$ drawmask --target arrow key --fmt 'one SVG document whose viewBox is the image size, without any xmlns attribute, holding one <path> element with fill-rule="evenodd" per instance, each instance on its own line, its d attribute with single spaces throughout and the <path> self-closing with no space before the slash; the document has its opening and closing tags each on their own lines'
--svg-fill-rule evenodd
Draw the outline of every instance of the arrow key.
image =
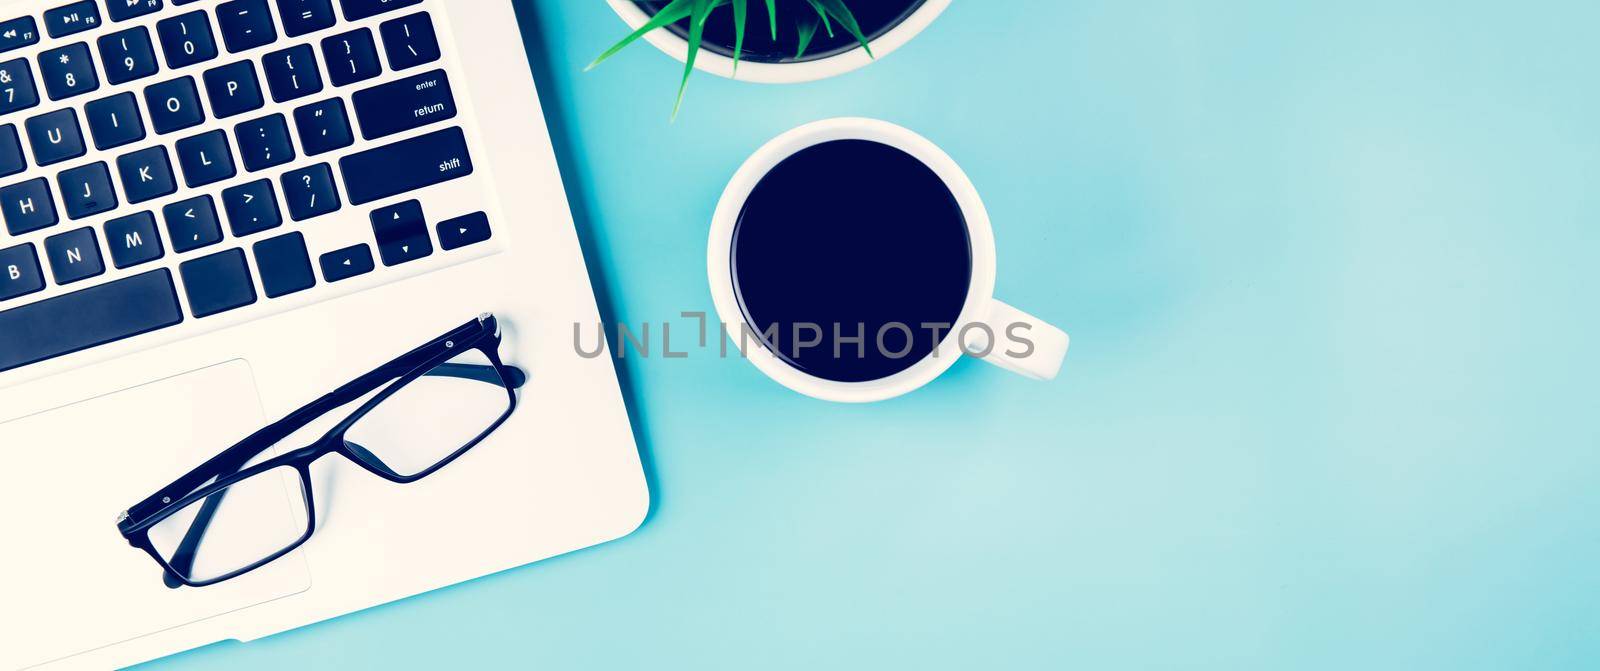
<svg viewBox="0 0 1600 671">
<path fill-rule="evenodd" d="M 428 234 L 426 221 L 419 201 L 411 200 L 373 211 L 371 219 L 380 254 L 385 266 L 394 266 L 431 255 L 433 251 L 431 240 Z"/>
<path fill-rule="evenodd" d="M 487 215 L 482 211 L 442 222 L 437 225 L 437 231 L 441 247 L 445 250 L 452 250 L 488 240 L 492 236 Z"/>
<path fill-rule="evenodd" d="M 374 269 L 374 261 L 368 245 L 360 244 L 321 255 L 319 262 L 326 282 L 336 282 L 370 272 Z"/>
<path fill-rule="evenodd" d="M 168 205 L 163 208 L 163 214 L 174 251 L 180 253 L 219 243 L 223 238 L 220 222 L 211 196 L 204 195 Z"/>
</svg>

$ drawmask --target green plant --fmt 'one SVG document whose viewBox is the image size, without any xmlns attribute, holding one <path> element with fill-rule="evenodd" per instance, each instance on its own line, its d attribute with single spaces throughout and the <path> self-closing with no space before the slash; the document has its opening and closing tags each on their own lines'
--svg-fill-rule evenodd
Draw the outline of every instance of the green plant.
<svg viewBox="0 0 1600 671">
<path fill-rule="evenodd" d="M 643 25 L 604 52 L 584 69 L 589 71 L 649 32 L 689 18 L 688 51 L 683 75 L 672 115 L 675 120 L 683 101 L 689 79 L 702 43 L 705 24 L 715 11 L 725 6 L 731 7 L 735 31 L 734 68 L 736 73 L 742 52 L 748 16 L 748 3 L 755 0 L 671 0 Z M 844 0 L 804 0 L 816 11 L 816 18 L 799 21 L 797 59 L 803 57 L 820 27 L 831 37 L 835 34 L 833 23 L 837 23 L 860 43 L 868 55 L 872 56 L 871 48 L 857 21 Z M 778 39 L 777 4 L 780 0 L 764 0 L 770 20 L 770 31 L 774 40 Z M 787 2 L 801 0 L 781 0 Z"/>
</svg>

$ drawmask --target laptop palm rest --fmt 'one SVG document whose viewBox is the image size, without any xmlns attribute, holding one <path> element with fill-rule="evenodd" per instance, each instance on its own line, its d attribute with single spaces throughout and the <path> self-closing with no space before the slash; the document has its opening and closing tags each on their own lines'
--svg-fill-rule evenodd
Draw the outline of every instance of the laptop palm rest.
<svg viewBox="0 0 1600 671">
<path fill-rule="evenodd" d="M 27 604 L 28 608 L 0 608 L 0 631 L 28 633 L 0 646 L 0 669 L 36 665 L 302 592 L 312 584 L 306 561 L 298 551 L 247 576 L 210 587 L 170 589 L 163 584 L 161 568 L 142 551 L 131 547 L 116 530 L 116 514 L 265 423 L 250 365 L 237 360 L 0 424 L 0 507 L 6 518 L 0 563 L 0 603 Z M 285 481 L 285 496 L 300 496 L 294 485 Z M 36 498 L 42 490 L 52 492 L 46 501 Z M 291 515 L 286 498 L 282 515 Z M 40 487 L 39 478 L 55 480 Z"/>
</svg>

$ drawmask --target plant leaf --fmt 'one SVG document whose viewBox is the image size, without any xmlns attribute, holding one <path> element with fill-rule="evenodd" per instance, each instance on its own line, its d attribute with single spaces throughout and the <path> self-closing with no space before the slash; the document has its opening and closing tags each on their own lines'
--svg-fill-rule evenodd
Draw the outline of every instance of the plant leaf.
<svg viewBox="0 0 1600 671">
<path fill-rule="evenodd" d="M 604 52 L 592 62 L 583 69 L 586 73 L 651 31 L 681 20 L 690 16 L 693 6 L 698 0 L 672 0 L 642 26 Z"/>
<path fill-rule="evenodd" d="M 775 4 L 776 0 L 765 0 L 766 7 L 768 12 L 771 31 L 771 36 L 773 41 L 778 40 L 777 13 Z"/>
<path fill-rule="evenodd" d="M 705 15 L 700 18 L 700 22 L 702 25 L 707 22 L 712 14 L 710 10 L 713 10 L 729 4 L 732 0 L 713 0 L 710 7 Z"/>
<path fill-rule="evenodd" d="M 795 58 L 798 59 L 802 57 L 812 41 L 821 22 L 820 18 L 808 20 L 802 19 L 797 26 L 799 34 L 798 49 Z"/>
<path fill-rule="evenodd" d="M 821 22 L 827 33 L 830 38 L 834 37 L 832 26 L 827 13 L 823 6 L 820 4 L 819 0 L 808 0 L 808 2 L 818 14 Z"/>
<path fill-rule="evenodd" d="M 732 0 L 734 18 L 735 36 L 733 71 L 736 76 L 741 58 L 747 19 L 747 0 Z"/>
<path fill-rule="evenodd" d="M 671 118 L 674 122 L 681 107 L 686 91 L 687 85 L 703 41 L 704 28 L 706 19 L 714 7 L 712 0 L 693 0 L 690 28 L 688 39 L 688 52 L 685 61 L 685 68 Z"/>
<path fill-rule="evenodd" d="M 876 59 L 868 40 L 862 31 L 857 20 L 843 0 L 812 0 L 816 3 L 820 3 L 845 29 L 849 33 L 856 38 L 870 58 Z"/>
</svg>

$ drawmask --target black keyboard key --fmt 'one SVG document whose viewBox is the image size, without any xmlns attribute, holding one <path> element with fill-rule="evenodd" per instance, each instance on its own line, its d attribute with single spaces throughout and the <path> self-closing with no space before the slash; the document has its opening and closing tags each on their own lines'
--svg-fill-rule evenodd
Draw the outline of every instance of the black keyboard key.
<svg viewBox="0 0 1600 671">
<path fill-rule="evenodd" d="M 440 222 L 436 228 L 441 247 L 445 250 L 452 250 L 489 240 L 492 235 L 487 215 L 483 211 Z"/>
<path fill-rule="evenodd" d="M 276 0 L 286 37 L 296 37 L 332 27 L 336 21 L 331 0 Z"/>
<path fill-rule="evenodd" d="M 42 52 L 39 57 L 40 72 L 46 92 L 51 100 L 60 100 L 90 92 L 99 88 L 99 81 L 89 48 L 87 43 L 77 43 Z"/>
<path fill-rule="evenodd" d="M 225 118 L 261 108 L 264 104 L 259 81 L 253 65 L 250 61 L 243 61 L 209 70 L 203 74 L 213 115 L 217 118 Z"/>
<path fill-rule="evenodd" d="M 295 221 L 301 221 L 337 211 L 342 206 L 330 165 L 323 163 L 285 173 L 281 178 L 282 186 L 291 218 Z"/>
<path fill-rule="evenodd" d="M 252 304 L 257 300 L 251 276 L 243 250 L 235 248 L 182 263 L 179 269 L 191 311 L 198 319 Z"/>
<path fill-rule="evenodd" d="M 163 0 L 106 0 L 107 6 L 107 12 L 112 21 L 124 21 L 157 12 L 163 8 Z"/>
<path fill-rule="evenodd" d="M 97 43 L 107 80 L 111 84 L 119 84 L 154 75 L 159 69 L 148 29 L 141 26 L 99 37 Z"/>
<path fill-rule="evenodd" d="M 0 313 L 0 372 L 131 337 L 180 323 L 183 319 L 169 271 L 161 269 L 56 297 Z"/>
<path fill-rule="evenodd" d="M 235 237 L 243 237 L 280 226 L 282 222 L 274 188 L 270 180 L 262 179 L 226 189 L 223 193 L 222 198 L 230 229 Z"/>
<path fill-rule="evenodd" d="M 301 45 L 269 54 L 262 60 L 269 89 L 275 102 L 284 102 L 315 94 L 323 89 L 322 77 L 318 68 L 314 51 L 309 45 Z"/>
<path fill-rule="evenodd" d="M 104 226 L 105 237 L 113 264 L 119 270 L 158 260 L 165 255 L 153 212 L 144 211 L 110 220 Z"/>
<path fill-rule="evenodd" d="M 97 239 L 93 228 L 86 227 L 49 237 L 45 242 L 46 253 L 56 283 L 62 286 L 103 274 L 105 269 L 100 253 Z"/>
<path fill-rule="evenodd" d="M 157 23 L 157 30 L 168 69 L 177 69 L 216 58 L 218 54 L 216 43 L 207 14 L 201 11 L 195 11 L 164 19 Z"/>
<path fill-rule="evenodd" d="M 146 104 L 150 112 L 152 126 L 157 134 L 166 134 L 198 125 L 205 120 L 205 116 L 194 79 L 188 76 L 152 85 L 145 89 Z"/>
<path fill-rule="evenodd" d="M 436 70 L 366 89 L 355 93 L 352 100 L 363 139 L 372 140 L 454 118 L 458 113 L 449 81 L 444 70 Z"/>
<path fill-rule="evenodd" d="M 433 250 L 421 204 L 414 199 L 376 210 L 370 215 L 380 255 L 386 266 L 394 266 L 431 255 Z"/>
<path fill-rule="evenodd" d="M 31 16 L 23 16 L 0 22 L 0 52 L 7 51 L 35 44 L 40 40 L 36 20 Z"/>
<path fill-rule="evenodd" d="M 186 185 L 190 188 L 198 188 L 231 178 L 237 174 L 226 133 L 219 129 L 177 141 L 175 148 Z"/>
<path fill-rule="evenodd" d="M 335 86 L 342 86 L 378 76 L 381 72 L 381 66 L 373 36 L 369 29 L 363 28 L 326 38 L 320 43 L 328 70 L 328 79 Z"/>
<path fill-rule="evenodd" d="M 325 281 L 333 283 L 371 272 L 376 268 L 368 245 L 360 244 L 322 255 L 319 261 Z"/>
<path fill-rule="evenodd" d="M 0 114 L 10 114 L 22 109 L 28 109 L 38 103 L 38 88 L 34 84 L 34 69 L 27 64 L 27 59 L 18 58 L 13 61 L 0 62 Z"/>
<path fill-rule="evenodd" d="M 28 167 L 26 157 L 23 152 L 21 141 L 16 128 L 14 124 L 6 124 L 0 127 L 0 177 L 9 176 L 22 172 Z"/>
<path fill-rule="evenodd" d="M 44 114 L 28 119 L 25 124 L 30 144 L 33 149 L 36 165 L 45 166 L 80 157 L 87 152 L 76 113 L 73 109 L 68 108 Z"/>
<path fill-rule="evenodd" d="M 5 114 L 33 107 L 39 103 L 38 94 L 31 67 L 26 59 L 16 59 L 0 63 L 0 114 Z"/>
<path fill-rule="evenodd" d="M 169 195 L 177 191 L 177 186 L 165 147 L 159 145 L 121 156 L 117 160 L 118 171 L 123 183 L 123 189 L 129 203 L 139 203 Z"/>
<path fill-rule="evenodd" d="M 267 0 L 230 0 L 219 5 L 215 11 L 224 44 L 230 53 L 236 53 L 269 44 L 278 39 Z"/>
<path fill-rule="evenodd" d="M 341 0 L 345 19 L 349 21 L 356 21 L 386 12 L 393 11 L 418 4 L 420 4 L 421 0 Z"/>
<path fill-rule="evenodd" d="M 3 216 L 7 230 L 13 235 L 20 235 L 52 226 L 59 222 L 48 181 L 43 177 L 0 188 L 0 216 Z"/>
<path fill-rule="evenodd" d="M 48 10 L 44 14 L 45 29 L 51 38 L 63 37 L 95 28 L 102 24 L 96 0 L 79 0 L 63 6 Z"/>
<path fill-rule="evenodd" d="M 119 205 L 112 183 L 109 168 L 105 162 L 98 162 L 64 171 L 57 177 L 67 218 L 75 220 L 109 211 Z"/>
<path fill-rule="evenodd" d="M 253 249 L 264 292 L 271 299 L 309 289 L 316 283 L 303 235 L 296 232 L 255 243 Z"/>
<path fill-rule="evenodd" d="M 0 250 L 0 301 L 4 301 L 40 291 L 46 287 L 38 258 L 31 243 L 24 244 Z"/>
<path fill-rule="evenodd" d="M 96 148 L 103 151 L 142 140 L 145 136 L 145 130 L 137 101 L 133 93 L 123 93 L 88 103 L 85 108 L 86 119 Z"/>
<path fill-rule="evenodd" d="M 183 253 L 221 242 L 223 238 L 220 222 L 211 196 L 205 195 L 170 204 L 163 208 L 163 215 L 175 253 Z"/>
<path fill-rule="evenodd" d="M 339 162 L 347 196 L 350 204 L 359 205 L 470 175 L 474 169 L 467 148 L 463 131 L 456 126 L 343 157 Z"/>
<path fill-rule="evenodd" d="M 384 22 L 380 27 L 381 34 L 390 69 L 397 71 L 436 61 L 441 57 L 440 50 L 432 20 L 426 11 L 405 17 Z"/>
<path fill-rule="evenodd" d="M 295 123 L 303 149 L 309 157 L 350 146 L 354 140 L 343 101 L 339 97 L 295 109 Z"/>
<path fill-rule="evenodd" d="M 287 163 L 296 157 L 286 119 L 281 113 L 238 124 L 235 128 L 235 135 L 246 171 L 255 172 Z"/>
</svg>

